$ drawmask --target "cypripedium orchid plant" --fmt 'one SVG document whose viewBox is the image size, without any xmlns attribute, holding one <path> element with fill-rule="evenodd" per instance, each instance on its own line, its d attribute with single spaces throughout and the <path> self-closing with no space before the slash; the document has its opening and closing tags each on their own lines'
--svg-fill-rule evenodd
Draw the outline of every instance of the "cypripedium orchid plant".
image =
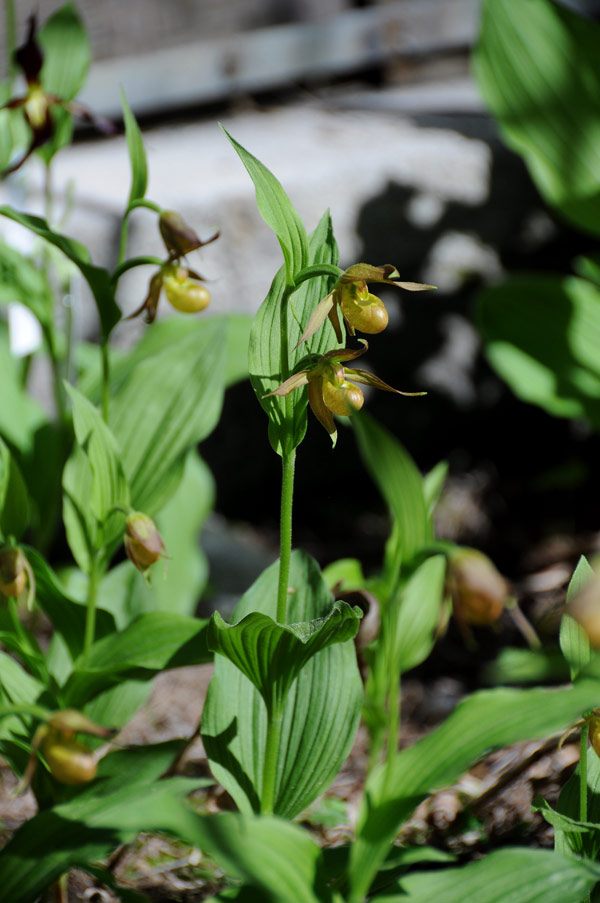
<svg viewBox="0 0 600 903">
<path fill-rule="evenodd" d="M 337 439 L 337 431 L 333 415 L 349 416 L 361 409 L 364 402 L 364 395 L 358 383 L 398 394 L 410 396 L 424 395 L 424 392 L 406 392 L 395 389 L 367 370 L 345 367 L 342 362 L 356 359 L 369 349 L 366 340 L 361 340 L 363 347 L 355 350 L 335 349 L 322 356 L 310 367 L 292 375 L 268 395 L 286 396 L 291 392 L 306 385 L 308 386 L 308 397 L 311 410 L 331 437 L 334 446 Z"/>
<path fill-rule="evenodd" d="M 369 282 L 385 283 L 410 291 L 420 291 L 436 288 L 427 284 L 399 281 L 399 271 L 390 264 L 376 267 L 362 262 L 350 267 L 342 273 L 331 292 L 317 305 L 310 318 L 298 345 L 310 338 L 323 324 L 328 316 L 334 329 L 338 342 L 342 342 L 343 338 L 339 316 L 340 311 L 350 335 L 355 335 L 355 331 L 371 334 L 381 333 L 386 327 L 389 319 L 387 310 L 379 297 L 370 293 L 368 287 Z"/>
</svg>

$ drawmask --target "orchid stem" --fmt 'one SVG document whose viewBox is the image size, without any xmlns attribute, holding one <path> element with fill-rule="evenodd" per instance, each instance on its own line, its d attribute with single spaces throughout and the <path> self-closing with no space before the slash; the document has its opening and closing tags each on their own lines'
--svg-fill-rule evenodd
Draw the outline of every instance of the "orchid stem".
<svg viewBox="0 0 600 903">
<path fill-rule="evenodd" d="M 587 754 L 589 730 L 589 726 L 586 724 L 581 727 L 580 744 L 579 785 L 580 792 L 579 797 L 579 819 L 583 822 L 587 821 Z"/>
<path fill-rule="evenodd" d="M 95 556 L 91 563 L 88 580 L 87 604 L 86 613 L 84 641 L 83 654 L 85 658 L 94 642 L 95 637 L 96 609 L 98 582 L 99 575 L 97 562 Z"/>
<path fill-rule="evenodd" d="M 282 714 L 281 707 L 268 707 L 267 718 L 267 732 L 264 757 L 263 776 L 261 799 L 261 815 L 272 815 L 274 810 L 277 767 L 277 757 L 281 730 Z"/>
<path fill-rule="evenodd" d="M 103 421 L 108 424 L 109 414 L 110 386 L 110 370 L 109 347 L 109 341 L 108 337 L 102 337 L 100 345 L 101 351 L 102 373 L 101 408 Z"/>
<path fill-rule="evenodd" d="M 282 457 L 282 481 L 280 519 L 280 559 L 276 621 L 281 624 L 286 623 L 288 590 L 292 537 L 292 519 L 295 464 L 296 451 L 293 449 Z"/>
</svg>

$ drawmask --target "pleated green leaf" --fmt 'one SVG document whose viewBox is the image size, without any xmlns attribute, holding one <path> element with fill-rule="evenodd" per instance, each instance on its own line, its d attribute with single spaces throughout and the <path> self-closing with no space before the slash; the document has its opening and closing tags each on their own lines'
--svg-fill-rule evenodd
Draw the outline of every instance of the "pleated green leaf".
<svg viewBox="0 0 600 903">
<path fill-rule="evenodd" d="M 353 642 L 347 641 L 322 649 L 307 663 L 293 683 L 285 701 L 277 765 L 275 813 L 292 818 L 323 792 L 336 775 L 351 747 L 360 717 L 362 689 Z M 203 740 L 214 775 L 233 796 L 239 808 L 246 813 L 259 810 L 266 728 L 266 706 L 260 694 L 247 677 L 223 656 L 216 656 L 215 674 L 209 688 L 202 723 Z M 326 617 L 334 603 L 314 559 L 299 551 L 293 551 L 288 585 L 295 591 L 289 595 L 288 620 L 297 622 Z M 240 620 L 255 610 L 275 618 L 278 580 L 278 562 L 262 574 L 239 603 L 234 616 Z"/>
<path fill-rule="evenodd" d="M 22 535 L 27 527 L 29 520 L 29 501 L 26 487 L 15 459 L 2 439 L 0 437 L 0 537 L 13 537 L 18 540 Z"/>
<path fill-rule="evenodd" d="M 98 312 L 103 336 L 107 338 L 112 329 L 121 318 L 121 312 L 114 299 L 114 289 L 108 271 L 91 263 L 89 253 L 85 247 L 75 240 L 51 230 L 46 221 L 39 217 L 22 213 L 9 206 L 3 205 L 0 209 L 0 214 L 18 223 L 61 250 L 78 268 L 87 282 L 94 298 Z"/>
<path fill-rule="evenodd" d="M 285 625 L 280 625 L 270 617 L 259 612 L 252 612 L 234 625 L 227 625 L 218 612 L 213 613 L 208 629 L 208 648 L 227 658 L 254 684 L 268 707 L 272 705 L 277 711 L 285 699 L 293 681 L 311 658 L 326 647 L 352 639 L 357 634 L 361 612 L 344 602 L 336 601 L 326 616 L 304 622 Z"/>
<path fill-rule="evenodd" d="M 175 489 L 181 477 L 186 453 L 212 431 L 219 418 L 223 397 L 226 366 L 226 329 L 224 321 L 208 321 L 201 334 L 191 333 L 146 359 L 131 371 L 112 402 L 110 410 L 110 425 L 122 451 L 123 466 L 130 484 L 132 505 L 150 516 L 161 509 Z"/>
<path fill-rule="evenodd" d="M 305 228 L 298 214 L 280 183 L 272 173 L 255 157 L 241 146 L 224 128 L 223 130 L 226 136 L 238 154 L 254 184 L 258 209 L 268 226 L 275 232 L 281 247 L 285 262 L 286 281 L 288 285 L 294 285 L 294 276 L 308 264 L 308 242 Z"/>
<path fill-rule="evenodd" d="M 128 202 L 128 206 L 134 201 L 144 198 L 146 192 L 148 179 L 146 155 L 142 136 L 136 119 L 129 106 L 124 92 L 121 87 L 121 102 L 131 170 L 131 187 Z"/>
<path fill-rule="evenodd" d="M 559 638 L 560 648 L 570 668 L 571 680 L 575 680 L 581 671 L 591 662 L 592 654 L 589 640 L 585 631 L 575 619 L 568 614 L 568 607 L 561 620 Z M 584 587 L 589 581 L 595 579 L 595 573 L 586 558 L 582 555 L 570 581 L 567 596 L 567 605 Z"/>
<path fill-rule="evenodd" d="M 306 831 L 287 821 L 272 817 L 257 817 L 233 813 L 222 813 L 215 816 L 199 816 L 185 828 L 185 839 L 211 855 L 231 877 L 240 879 L 261 891 L 260 900 L 270 903 L 329 903 L 332 894 L 324 882 L 321 850 Z"/>
<path fill-rule="evenodd" d="M 38 703 L 46 689 L 43 683 L 33 677 L 13 658 L 4 652 L 0 652 L 0 705 L 29 705 Z M 28 755 L 29 730 L 25 725 L 33 720 L 28 716 L 13 715 L 0 718 L 0 753 L 5 756 L 17 774 L 24 768 Z M 23 747 L 28 748 L 26 753 Z"/>
<path fill-rule="evenodd" d="M 48 325 L 51 313 L 51 300 L 50 289 L 44 274 L 34 265 L 33 261 L 11 246 L 0 242 L 0 304 L 9 303 L 17 301 L 28 307 L 43 327 Z"/>
<path fill-rule="evenodd" d="M 403 563 L 409 562 L 413 556 L 431 537 L 431 531 L 421 475 L 409 454 L 395 437 L 365 412 L 352 416 L 352 422 L 363 462 L 387 504 L 394 520 L 395 531 L 394 542 L 387 550 L 386 571 L 390 576 L 393 585 L 393 575 L 397 575 Z"/>
<path fill-rule="evenodd" d="M 350 870 L 352 889 L 350 903 L 362 900 L 399 827 L 423 798 L 433 791 L 450 784 L 466 771 L 471 764 L 491 749 L 530 739 L 537 739 L 563 730 L 578 719 L 582 713 L 597 705 L 600 692 L 600 680 L 581 680 L 573 687 L 557 690 L 535 689 L 528 690 L 500 689 L 478 692 L 464 700 L 441 726 L 415 745 L 399 753 L 390 765 L 384 765 L 372 772 L 367 781 L 364 800 L 359 816 L 356 841 L 352 848 Z"/>
<path fill-rule="evenodd" d="M 124 517 L 122 512 L 111 512 L 118 505 L 128 508 L 130 499 L 129 489 L 122 466 L 120 453 L 115 439 L 98 410 L 73 386 L 65 384 L 73 406 L 73 419 L 76 441 L 87 457 L 91 473 L 91 479 L 89 485 L 89 495 L 75 498 L 71 493 L 71 500 L 83 511 L 89 511 L 100 526 L 101 542 L 107 547 L 124 531 Z"/>
<path fill-rule="evenodd" d="M 36 603 L 45 614 L 64 641 L 73 661 L 82 653 L 84 638 L 86 614 L 86 605 L 72 598 L 64 590 L 55 574 L 39 553 L 32 548 L 24 548 L 34 573 L 36 586 Z M 116 628 L 114 619 L 111 613 L 98 606 L 96 610 L 96 637 L 101 638 L 115 632 Z"/>
<path fill-rule="evenodd" d="M 436 555 L 423 562 L 411 576 L 397 598 L 390 603 L 390 609 L 394 609 L 391 618 L 394 628 L 394 661 L 398 662 L 402 673 L 414 668 L 429 656 L 435 641 L 435 634 L 440 618 L 440 611 L 444 596 L 444 585 L 446 570 L 446 560 L 444 555 Z"/>
<path fill-rule="evenodd" d="M 600 848 L 598 830 L 587 833 L 570 830 L 568 824 L 555 822 L 555 849 L 566 854 L 573 852 L 593 860 L 597 859 Z M 600 759 L 590 745 L 587 755 L 587 811 L 588 821 L 597 829 L 600 822 Z M 579 777 L 580 765 L 578 764 L 574 772 L 561 790 L 557 803 L 555 815 L 561 815 L 574 822 L 578 822 L 580 813 L 580 781 Z M 541 805 L 548 806 L 539 800 L 535 800 Z M 544 818 L 548 813 L 544 811 Z M 554 816 L 550 815 L 549 820 Z"/>
<path fill-rule="evenodd" d="M 577 277 L 561 279 L 551 276 L 525 276 L 513 278 L 497 286 L 487 288 L 479 296 L 477 309 L 479 326 L 485 341 L 487 356 L 491 364 L 518 397 L 527 402 L 537 404 L 555 416 L 587 419 L 596 429 L 600 429 L 600 359 L 598 355 L 600 344 L 600 290 L 592 283 Z"/>
<path fill-rule="evenodd" d="M 538 187 L 544 196 L 575 224 L 596 234 L 600 234 L 600 122 L 597 103 L 600 92 L 600 24 L 581 16 L 550 0 L 486 0 L 483 5 L 480 39 L 474 57 L 474 72 L 487 105 L 499 120 L 504 138 L 511 147 L 523 156 Z"/>
<path fill-rule="evenodd" d="M 430 903 L 435 900 L 445 903 L 463 903 L 466 899 L 480 903 L 572 903 L 582 901 L 600 878 L 600 868 L 598 864 L 567 857 L 552 851 L 536 849 L 508 848 L 493 852 L 481 860 L 462 867 L 412 874 L 401 879 L 399 892 L 372 897 L 373 903 Z"/>
<path fill-rule="evenodd" d="M 555 830 L 555 837 L 561 838 L 555 845 L 556 851 L 568 853 L 572 851 L 589 859 L 595 860 L 600 849 L 600 824 L 569 817 L 552 808 L 547 801 L 540 797 L 535 797 L 532 803 L 533 811 L 539 812 L 542 816 Z"/>
<path fill-rule="evenodd" d="M 79 658 L 63 689 L 64 698 L 68 707 L 80 708 L 99 693 L 125 679 L 150 680 L 156 672 L 166 668 L 207 662 L 212 658 L 206 644 L 206 631 L 207 621 L 165 612 L 151 612 L 141 616 L 117 634 L 107 636 L 94 644 L 88 654 Z"/>
<path fill-rule="evenodd" d="M 293 449 L 304 439 L 307 423 L 307 393 L 305 387 L 294 390 L 288 397 L 266 396 L 281 384 L 289 373 L 302 369 L 303 363 L 307 363 L 337 346 L 335 334 L 328 319 L 317 333 L 296 349 L 297 344 L 313 310 L 331 289 L 332 277 L 319 277 L 302 282 L 299 289 L 290 295 L 286 305 L 282 304 L 287 283 L 284 267 L 276 275 L 269 292 L 255 316 L 251 329 L 248 355 L 250 378 L 258 399 L 269 418 L 269 440 L 274 450 L 281 455 L 285 448 Z M 309 265 L 338 263 L 338 253 L 329 214 L 326 213 L 309 239 Z M 282 361 L 282 331 L 286 338 L 284 356 Z"/>
<path fill-rule="evenodd" d="M 44 90 L 62 99 L 69 100 L 73 99 L 83 86 L 91 60 L 91 50 L 87 33 L 73 3 L 69 2 L 59 8 L 44 24 L 38 33 L 38 39 L 44 54 L 44 61 L 41 73 L 41 80 Z"/>
</svg>

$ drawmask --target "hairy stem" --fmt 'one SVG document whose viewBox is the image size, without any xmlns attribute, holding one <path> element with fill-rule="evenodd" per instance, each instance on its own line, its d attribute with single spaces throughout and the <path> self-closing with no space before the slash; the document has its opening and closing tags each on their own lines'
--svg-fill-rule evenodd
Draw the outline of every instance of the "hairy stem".
<svg viewBox="0 0 600 903">
<path fill-rule="evenodd" d="M 273 815 L 275 798 L 276 770 L 282 719 L 282 712 L 280 708 L 268 707 L 267 722 L 267 734 L 265 748 L 261 802 L 261 815 Z"/>
<path fill-rule="evenodd" d="M 286 623 L 289 575 L 292 539 L 292 519 L 295 460 L 296 452 L 293 448 L 289 453 L 284 455 L 282 461 L 282 479 L 280 521 L 280 559 L 276 619 L 278 623 L 282 624 Z"/>
<path fill-rule="evenodd" d="M 97 593 L 99 578 L 99 572 L 96 558 L 93 557 L 89 574 L 88 585 L 86 615 L 83 653 L 85 658 L 94 642 L 95 637 L 96 611 Z"/>
<path fill-rule="evenodd" d="M 101 403 L 102 417 L 105 423 L 108 423 L 109 413 L 110 385 L 109 338 L 103 336 L 100 343 L 102 367 L 102 380 Z"/>
<path fill-rule="evenodd" d="M 581 729 L 580 742 L 579 790 L 580 788 L 579 801 L 579 815 L 580 821 L 587 821 L 587 751 L 588 743 L 589 727 L 586 723 Z"/>
</svg>

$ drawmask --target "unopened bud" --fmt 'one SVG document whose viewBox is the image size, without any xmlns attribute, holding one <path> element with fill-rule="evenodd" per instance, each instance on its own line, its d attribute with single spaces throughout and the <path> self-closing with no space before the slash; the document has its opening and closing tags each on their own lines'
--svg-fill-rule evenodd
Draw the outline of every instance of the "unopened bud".
<svg viewBox="0 0 600 903">
<path fill-rule="evenodd" d="M 571 600 L 566 609 L 566 613 L 575 619 L 586 633 L 591 646 L 596 649 L 600 648 L 600 577 L 594 576 Z"/>
<path fill-rule="evenodd" d="M 68 738 L 79 732 L 102 737 L 109 737 L 113 732 L 111 729 L 100 726 L 75 709 L 67 709 L 54 712 L 48 717 L 47 723 L 51 728 L 60 732 L 63 736 Z"/>
<path fill-rule="evenodd" d="M 134 512 L 127 517 L 125 532 L 124 543 L 127 556 L 137 569 L 145 574 L 154 563 L 164 556 L 165 548 L 159 532 L 153 520 L 142 512 Z"/>
<path fill-rule="evenodd" d="M 464 623 L 480 626 L 493 624 L 500 617 L 509 593 L 509 586 L 507 581 L 498 571 L 490 559 L 479 550 L 461 548 L 449 557 L 446 589 L 451 597 L 455 614 Z"/>
<path fill-rule="evenodd" d="M 28 581 L 28 566 L 27 561 L 22 551 L 18 548 L 7 546 L 0 550 L 0 590 L 6 597 L 18 597 L 26 588 Z"/>
</svg>

